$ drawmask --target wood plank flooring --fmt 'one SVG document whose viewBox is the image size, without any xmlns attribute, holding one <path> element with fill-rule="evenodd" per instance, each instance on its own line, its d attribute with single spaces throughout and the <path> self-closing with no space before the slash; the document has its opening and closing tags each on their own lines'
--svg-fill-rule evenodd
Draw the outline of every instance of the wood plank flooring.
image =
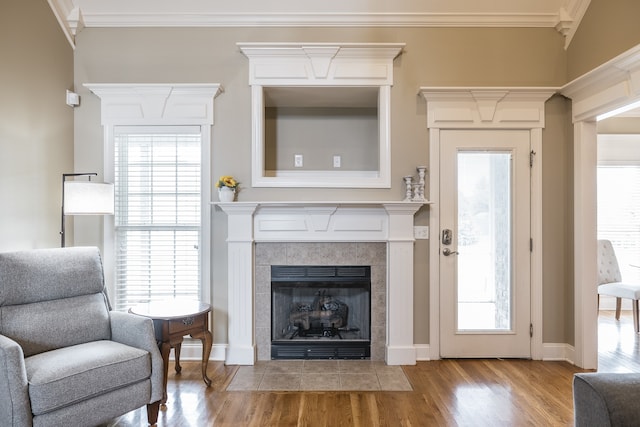
<svg viewBox="0 0 640 427">
<path fill-rule="evenodd" d="M 182 373 L 177 376 L 170 365 L 167 408 L 160 412 L 158 426 L 202 426 L 325 427 L 471 426 L 571 426 L 573 422 L 572 393 L 572 376 L 581 369 L 565 362 L 547 362 L 524 360 L 451 360 L 420 362 L 414 366 L 403 366 L 404 373 L 413 387 L 413 391 L 339 391 L 335 392 L 245 391 L 225 391 L 237 370 L 238 366 L 226 366 L 221 362 L 210 362 L 208 373 L 213 383 L 208 389 L 202 381 L 199 362 L 184 362 Z M 600 341 L 599 370 L 610 372 L 640 372 L 638 337 L 633 333 L 629 311 L 618 324 L 611 313 L 601 315 L 599 321 Z M 132 412 L 110 423 L 108 427 L 130 427 L 147 425 L 145 408 Z"/>
</svg>

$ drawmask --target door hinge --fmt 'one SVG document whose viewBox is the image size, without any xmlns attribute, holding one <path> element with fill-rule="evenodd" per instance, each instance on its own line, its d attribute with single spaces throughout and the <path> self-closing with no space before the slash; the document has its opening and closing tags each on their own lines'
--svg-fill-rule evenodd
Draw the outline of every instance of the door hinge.
<svg viewBox="0 0 640 427">
<path fill-rule="evenodd" d="M 530 238 L 530 252 L 533 252 L 533 240 L 534 239 Z"/>
<path fill-rule="evenodd" d="M 530 327 L 529 334 L 530 332 L 530 337 L 533 337 L 533 327 L 532 323 L 530 323 Z"/>
<path fill-rule="evenodd" d="M 533 165 L 534 160 L 536 153 L 535 151 L 531 150 L 530 153 L 530 160 L 529 158 L 530 167 L 534 166 Z"/>
</svg>

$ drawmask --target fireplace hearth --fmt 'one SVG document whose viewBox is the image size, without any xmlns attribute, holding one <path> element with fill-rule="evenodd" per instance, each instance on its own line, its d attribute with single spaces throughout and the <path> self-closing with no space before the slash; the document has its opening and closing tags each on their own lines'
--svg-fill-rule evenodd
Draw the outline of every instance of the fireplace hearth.
<svg viewBox="0 0 640 427">
<path fill-rule="evenodd" d="M 271 359 L 364 359 L 370 357 L 371 339 L 371 266 L 308 266 L 302 265 L 290 266 L 272 265 L 271 270 L 271 330 L 272 334 L 271 347 Z"/>
</svg>

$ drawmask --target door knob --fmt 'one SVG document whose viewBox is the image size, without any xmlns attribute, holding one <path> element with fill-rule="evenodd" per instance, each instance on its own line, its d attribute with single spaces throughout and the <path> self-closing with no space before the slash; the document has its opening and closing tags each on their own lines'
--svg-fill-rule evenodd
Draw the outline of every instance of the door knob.
<svg viewBox="0 0 640 427">
<path fill-rule="evenodd" d="M 453 251 L 449 248 L 444 248 L 442 251 L 443 255 L 448 256 L 455 254 L 459 254 L 459 252 L 457 251 Z"/>
</svg>

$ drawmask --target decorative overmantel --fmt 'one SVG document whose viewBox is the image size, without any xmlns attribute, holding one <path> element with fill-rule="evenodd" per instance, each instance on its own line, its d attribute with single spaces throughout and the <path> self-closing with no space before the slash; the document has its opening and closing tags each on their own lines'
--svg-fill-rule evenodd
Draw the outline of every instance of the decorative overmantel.
<svg viewBox="0 0 640 427">
<path fill-rule="evenodd" d="M 249 60 L 249 81 L 252 91 L 252 187 L 391 188 L 391 134 L 390 130 L 391 90 L 393 83 L 393 61 L 403 50 L 405 43 L 276 43 L 255 42 L 236 44 Z M 267 166 L 265 160 L 277 150 L 268 147 L 277 144 L 277 133 L 273 135 L 269 132 L 265 109 L 275 107 L 314 108 L 330 108 L 335 115 L 335 108 L 374 107 L 377 130 L 375 139 L 367 135 L 367 152 L 377 152 L 377 171 L 368 169 L 348 171 L 332 169 L 328 170 L 292 170 L 271 165 Z M 316 119 L 327 119 L 321 113 L 315 112 Z"/>
<path fill-rule="evenodd" d="M 326 202 L 248 202 L 214 203 L 228 215 L 228 348 L 226 356 L 226 364 L 253 365 L 256 359 L 256 344 L 254 326 L 254 242 L 387 242 L 387 336 L 385 360 L 388 365 L 411 365 L 416 363 L 416 351 L 413 341 L 413 277 L 414 215 L 426 202 Z"/>
</svg>

